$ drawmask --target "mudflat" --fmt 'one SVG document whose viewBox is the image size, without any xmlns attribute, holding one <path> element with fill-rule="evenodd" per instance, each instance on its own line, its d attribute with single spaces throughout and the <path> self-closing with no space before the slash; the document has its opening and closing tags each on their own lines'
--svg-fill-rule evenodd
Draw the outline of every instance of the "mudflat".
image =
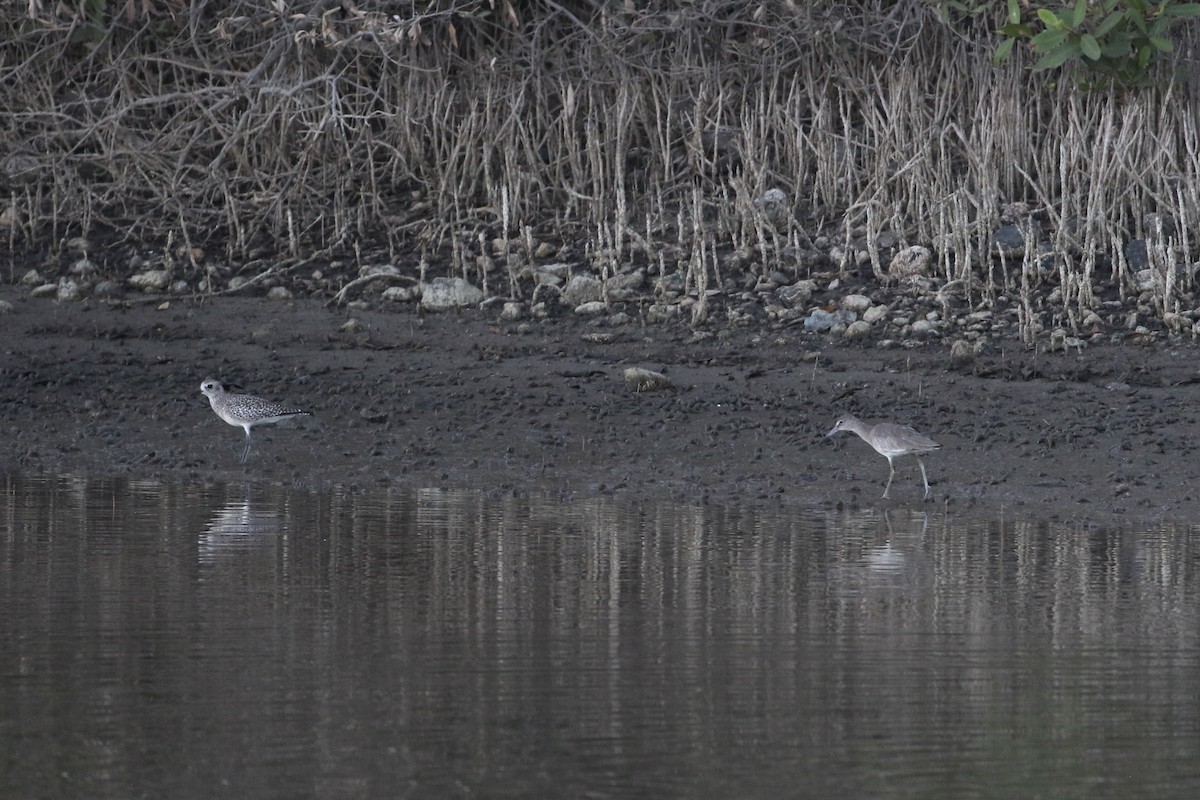
<svg viewBox="0 0 1200 800">
<path fill-rule="evenodd" d="M 597 493 L 698 503 L 766 502 L 801 507 L 948 507 L 1089 520 L 1193 521 L 1200 518 L 1200 460 L 1192 455 L 1200 386 L 1200 351 L 1190 338 L 1089 346 L 1049 353 L 994 341 L 967 364 L 953 364 L 945 340 L 892 348 L 830 339 L 787 326 L 694 329 L 682 323 L 600 327 L 570 315 L 518 323 L 501 321 L 498 307 L 429 315 L 411 306 L 346 311 L 306 298 L 285 303 L 246 297 L 119 304 L 35 300 L 11 287 L 0 292 L 14 309 L 0 318 L 0 468 L 10 472 L 61 472 L 175 480 L 278 482 L 310 488 L 473 487 L 492 493 L 547 492 L 579 497 Z M 823 437 L 843 412 L 911 425 L 944 445 L 926 459 L 934 496 L 924 505 L 919 471 L 913 459 L 899 459 L 890 501 L 881 500 L 888 462 L 855 436 Z M 216 417 L 198 388 L 210 376 L 232 388 L 313 411 L 313 421 L 255 430 L 251 460 L 239 464 L 245 434 Z M 632 366 L 665 373 L 674 388 L 637 392 L 625 385 L 623 372 Z"/>
</svg>

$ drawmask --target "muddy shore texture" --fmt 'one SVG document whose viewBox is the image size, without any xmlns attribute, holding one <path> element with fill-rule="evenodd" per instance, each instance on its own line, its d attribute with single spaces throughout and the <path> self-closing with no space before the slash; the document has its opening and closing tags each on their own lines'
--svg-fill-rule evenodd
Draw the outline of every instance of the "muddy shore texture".
<svg viewBox="0 0 1200 800">
<path fill-rule="evenodd" d="M 920 473 L 913 459 L 899 459 L 890 501 L 880 500 L 888 463 L 854 435 L 824 438 L 840 413 L 910 424 L 944 445 L 926 459 L 934 494 L 927 507 L 1122 524 L 1135 521 L 1195 521 L 1200 463 L 1193 455 L 1200 354 L 1190 339 L 1109 345 L 1052 353 L 994 344 L 966 365 L 954 366 L 944 340 L 885 350 L 870 343 L 843 343 L 787 327 L 698 332 L 681 323 L 609 329 L 611 341 L 591 341 L 595 328 L 572 316 L 517 324 L 499 321 L 498 308 L 426 315 L 413 307 L 347 311 L 307 299 L 287 303 L 237 298 L 122 306 L 37 300 L 9 288 L 0 293 L 14 308 L 0 318 L 0 407 L 4 471 L 92 474 L 185 481 L 265 481 L 310 488 L 471 487 L 494 493 L 537 491 L 573 496 L 603 493 L 638 501 L 666 498 L 685 503 L 777 503 L 797 507 L 921 507 Z M 250 462 L 239 464 L 244 433 L 217 418 L 198 388 L 209 375 L 242 391 L 311 409 L 315 421 L 257 430 Z M 665 372 L 675 389 L 636 393 L 622 381 L 628 366 Z"/>
</svg>

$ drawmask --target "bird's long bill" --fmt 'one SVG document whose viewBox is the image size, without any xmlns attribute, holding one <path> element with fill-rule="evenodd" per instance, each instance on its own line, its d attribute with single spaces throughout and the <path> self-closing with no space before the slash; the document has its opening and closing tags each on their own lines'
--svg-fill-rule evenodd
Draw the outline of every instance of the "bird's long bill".
<svg viewBox="0 0 1200 800">
<path fill-rule="evenodd" d="M 828 438 L 834 435 L 841 430 L 836 426 L 826 434 L 824 438 Z"/>
</svg>

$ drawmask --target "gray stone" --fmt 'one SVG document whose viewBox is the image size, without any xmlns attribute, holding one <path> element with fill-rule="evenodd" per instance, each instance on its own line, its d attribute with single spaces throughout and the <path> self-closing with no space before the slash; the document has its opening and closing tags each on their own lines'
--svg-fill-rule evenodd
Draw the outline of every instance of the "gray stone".
<svg viewBox="0 0 1200 800">
<path fill-rule="evenodd" d="M 775 295 L 781 302 L 790 307 L 805 306 L 809 301 L 816 288 L 815 280 L 802 280 L 788 286 L 783 286 L 776 290 Z"/>
<path fill-rule="evenodd" d="M 524 308 L 522 303 L 513 301 L 509 301 L 504 303 L 502 310 L 500 314 L 500 319 L 504 321 L 516 321 L 521 319 L 524 315 Z"/>
<path fill-rule="evenodd" d="M 74 262 L 69 269 L 72 274 L 82 276 L 90 275 L 96 271 L 96 266 L 88 258 L 84 257 Z"/>
<path fill-rule="evenodd" d="M 0 300 L 0 315 L 11 314 L 14 310 L 14 306 L 9 302 L 4 300 Z"/>
<path fill-rule="evenodd" d="M 873 324 L 886 318 L 890 311 L 888 307 L 884 305 L 875 305 L 866 310 L 863 314 L 862 320 L 869 324 Z"/>
<path fill-rule="evenodd" d="M 931 251 L 927 248 L 917 245 L 900 250 L 896 253 L 889 264 L 888 273 L 891 277 L 901 278 L 927 275 L 931 259 Z"/>
<path fill-rule="evenodd" d="M 581 316 L 597 316 L 603 314 L 607 311 L 607 305 L 602 301 L 590 301 L 576 306 L 574 310 L 575 314 Z"/>
<path fill-rule="evenodd" d="M 1149 267 L 1149 261 L 1146 241 L 1142 239 L 1135 239 L 1126 243 L 1123 249 L 1124 254 L 1128 267 L 1133 270 L 1141 270 Z"/>
<path fill-rule="evenodd" d="M 150 270 L 132 275 L 127 282 L 134 288 L 147 292 L 161 291 L 166 288 L 170 280 L 170 274 L 165 270 Z"/>
<path fill-rule="evenodd" d="M 805 320 L 804 325 L 805 330 L 809 332 L 815 332 L 828 331 L 839 325 L 844 326 L 856 320 L 856 315 L 852 312 L 844 310 L 839 310 L 831 313 L 822 309 L 814 309 Z"/>
<path fill-rule="evenodd" d="M 845 339 L 858 339 L 870 333 L 871 329 L 871 325 L 863 320 L 858 320 L 849 324 L 846 328 L 844 335 Z"/>
<path fill-rule="evenodd" d="M 1014 225 L 1003 225 L 993 233 L 991 247 L 992 253 L 1008 257 L 1018 257 L 1023 255 L 1025 251 L 1025 236 L 1021 229 Z"/>
<path fill-rule="evenodd" d="M 870 298 L 861 294 L 850 294 L 843 297 L 839 304 L 842 309 L 853 312 L 857 314 L 861 314 L 868 310 L 871 306 L 872 302 Z"/>
<path fill-rule="evenodd" d="M 31 290 L 31 297 L 40 299 L 56 297 L 58 289 L 58 284 L 49 283 L 37 286 Z"/>
<path fill-rule="evenodd" d="M 421 306 L 427 310 L 434 311 L 440 311 L 472 306 L 476 306 L 484 300 L 484 294 L 481 290 L 459 277 L 451 278 L 434 278 L 422 286 Z"/>
<path fill-rule="evenodd" d="M 76 281 L 68 279 L 64 279 L 59 282 L 56 294 L 56 300 L 63 302 L 74 302 L 80 298 L 80 288 Z"/>
<path fill-rule="evenodd" d="M 419 290 L 417 287 L 398 286 L 393 286 L 385 289 L 381 294 L 381 299 L 391 302 L 406 302 L 414 300 Z"/>
<path fill-rule="evenodd" d="M 291 300 L 293 296 L 292 292 L 284 286 L 276 286 L 271 288 L 267 294 L 268 299 L 279 301 L 284 301 Z"/>
<path fill-rule="evenodd" d="M 641 392 L 670 389 L 674 388 L 673 383 L 664 374 L 642 368 L 632 367 L 624 370 L 624 380 L 628 388 L 636 392 Z"/>
<path fill-rule="evenodd" d="M 574 275 L 562 290 L 562 299 L 565 304 L 572 307 L 577 307 L 585 304 L 603 299 L 603 283 L 598 279 L 589 275 Z"/>
</svg>

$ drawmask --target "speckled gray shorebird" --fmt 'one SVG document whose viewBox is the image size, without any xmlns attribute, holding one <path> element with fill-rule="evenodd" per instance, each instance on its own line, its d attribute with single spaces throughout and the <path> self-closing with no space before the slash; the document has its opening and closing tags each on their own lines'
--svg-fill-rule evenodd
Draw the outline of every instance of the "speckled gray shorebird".
<svg viewBox="0 0 1200 800">
<path fill-rule="evenodd" d="M 244 428 L 246 435 L 246 445 L 240 462 L 245 463 L 249 457 L 251 445 L 251 429 L 257 425 L 272 424 L 298 416 L 311 416 L 311 412 L 277 403 L 271 402 L 256 396 L 228 393 L 220 382 L 207 377 L 201 384 L 200 391 L 207 397 L 214 412 L 224 421 L 230 425 Z"/>
<path fill-rule="evenodd" d="M 838 419 L 826 438 L 842 431 L 848 431 L 856 434 L 873 448 L 877 452 L 886 457 L 889 463 L 890 473 L 882 498 L 886 500 L 895 472 L 893 460 L 901 456 L 912 455 L 916 457 L 921 470 L 925 491 L 924 499 L 928 500 L 931 492 L 925 468 L 921 456 L 940 449 L 941 445 L 910 427 L 891 423 L 866 424 L 849 414 Z"/>
</svg>

